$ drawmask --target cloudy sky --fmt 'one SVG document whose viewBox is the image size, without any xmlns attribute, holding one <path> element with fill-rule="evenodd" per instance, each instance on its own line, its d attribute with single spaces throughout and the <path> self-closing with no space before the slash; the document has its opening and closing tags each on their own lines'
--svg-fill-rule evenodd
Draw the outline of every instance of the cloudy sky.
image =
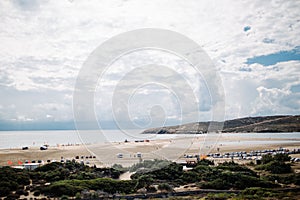
<svg viewBox="0 0 300 200">
<path fill-rule="evenodd" d="M 14 128 L 18 124 L 30 124 L 37 127 L 42 124 L 46 127 L 56 126 L 62 128 L 71 127 L 74 118 L 72 105 L 74 88 L 77 75 L 90 54 L 105 41 L 116 35 L 129 31 L 142 28 L 160 28 L 178 32 L 190 38 L 199 44 L 212 60 L 221 78 L 225 96 L 225 119 L 248 116 L 290 114 L 300 114 L 300 2 L 291 0 L 273 1 L 234 1 L 162 0 L 145 1 L 141 0 L 117 0 L 97 1 L 69 0 L 54 1 L 46 0 L 2 0 L 0 4 L 0 122 L 1 130 Z M 153 62 L 170 66 L 180 72 L 182 66 L 188 65 L 175 56 L 160 52 L 146 51 L 136 55 L 128 55 L 114 63 L 102 82 L 107 83 L 108 87 L 96 90 L 95 103 L 96 115 L 109 124 L 113 117 L 110 97 L 114 94 L 112 90 L 125 73 L 130 72 L 130 66 L 145 66 Z M 174 94 L 164 95 L 164 88 L 156 86 L 149 89 L 147 85 L 141 93 L 134 93 L 136 106 L 131 107 L 131 119 L 148 122 L 145 108 L 152 107 L 151 114 L 162 113 L 161 109 L 145 99 L 152 99 L 161 102 L 165 117 L 173 122 L 178 122 L 182 109 L 177 112 L 178 104 L 182 105 L 184 114 L 192 110 L 171 96 Z M 203 94 L 207 93 L 201 83 L 193 80 L 193 72 L 186 67 L 181 72 L 183 77 L 198 85 L 198 93 L 201 97 L 199 111 L 204 120 L 209 120 L 211 106 L 207 105 L 211 100 Z M 154 90 L 158 93 L 148 93 Z M 173 83 L 177 81 L 170 79 Z"/>
</svg>

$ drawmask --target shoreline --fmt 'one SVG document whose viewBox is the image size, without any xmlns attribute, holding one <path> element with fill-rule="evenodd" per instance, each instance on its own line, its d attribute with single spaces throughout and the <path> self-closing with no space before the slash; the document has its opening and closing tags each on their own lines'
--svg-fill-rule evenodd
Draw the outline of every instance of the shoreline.
<svg viewBox="0 0 300 200">
<path fill-rule="evenodd" d="M 183 155 L 188 154 L 195 155 L 213 153 L 219 153 L 260 150 L 271 149 L 277 149 L 281 147 L 292 149 L 296 149 L 300 148 L 300 139 L 296 139 L 288 138 L 284 139 L 272 138 L 248 138 L 222 135 L 221 137 L 205 141 L 205 137 L 188 137 L 169 139 L 162 139 L 150 140 L 146 142 L 137 142 L 133 141 L 127 142 L 116 142 L 97 144 L 92 144 L 86 145 L 82 144 L 72 145 L 49 146 L 48 150 L 40 150 L 39 147 L 31 147 L 27 150 L 23 150 L 20 148 L 0 149 L 0 166 L 8 165 L 8 161 L 12 161 L 12 165 L 17 165 L 18 161 L 25 162 L 25 160 L 32 161 L 42 160 L 46 163 L 47 160 L 55 160 L 60 162 L 62 160 L 70 160 L 74 159 L 85 164 L 100 166 L 110 166 L 114 164 L 121 164 L 124 166 L 128 166 L 138 162 L 141 160 L 154 159 L 166 159 L 179 162 L 186 160 Z"/>
</svg>

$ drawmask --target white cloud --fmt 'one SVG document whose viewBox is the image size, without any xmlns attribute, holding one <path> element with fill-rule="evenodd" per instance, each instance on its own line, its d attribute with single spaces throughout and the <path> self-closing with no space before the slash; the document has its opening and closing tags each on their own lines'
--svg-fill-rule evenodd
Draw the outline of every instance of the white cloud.
<svg viewBox="0 0 300 200">
<path fill-rule="evenodd" d="M 300 44 L 300 16 L 299 11 L 300 5 L 298 1 L 235 1 L 231 0 L 219 1 L 183 1 L 163 0 L 143 1 L 139 0 L 121 1 L 117 0 L 109 1 L 31 1 L 14 0 L 14 1 L 0 1 L 0 91 L 1 119 L 33 119 L 53 117 L 58 120 L 72 120 L 72 92 L 77 75 L 81 66 L 91 52 L 104 41 L 117 34 L 139 28 L 151 27 L 169 29 L 183 34 L 198 42 L 213 60 L 221 75 L 226 95 L 227 117 L 233 117 L 262 114 L 299 113 L 300 109 L 299 100 L 299 94 L 291 91 L 291 87 L 300 83 L 300 65 L 298 61 L 291 61 L 279 63 L 267 67 L 257 64 L 245 65 L 248 58 L 292 49 Z M 122 61 L 114 65 L 105 78 L 105 83 L 101 89 L 110 98 L 114 87 L 122 77 L 125 72 L 129 72 L 133 66 L 154 62 L 164 65 L 169 65 L 175 69 L 190 82 L 194 91 L 204 91 L 203 87 L 195 80 L 195 72 L 178 67 L 186 64 L 180 59 L 157 52 L 147 54 L 148 58 L 138 55 L 130 55 Z M 112 116 L 109 107 L 110 101 L 105 98 L 100 103 L 101 115 L 108 119 Z M 210 101 L 204 101 L 202 105 L 206 108 L 200 116 L 208 116 Z M 57 112 L 51 111 L 51 105 L 58 107 Z M 246 26 L 252 27 L 248 32 L 243 31 Z M 17 108 L 9 108 L 9 104 L 15 104 Z M 179 84 L 171 78 L 174 84 Z M 176 114 L 170 113 L 173 118 Z"/>
</svg>

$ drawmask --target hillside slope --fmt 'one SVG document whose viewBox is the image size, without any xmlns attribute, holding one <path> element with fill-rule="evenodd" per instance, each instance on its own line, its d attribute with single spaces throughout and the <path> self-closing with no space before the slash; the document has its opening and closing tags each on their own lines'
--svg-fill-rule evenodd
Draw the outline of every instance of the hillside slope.
<svg viewBox="0 0 300 200">
<path fill-rule="evenodd" d="M 247 132 L 300 132 L 300 114 L 295 116 L 272 116 L 254 117 L 250 117 L 228 120 L 224 122 L 224 126 L 222 132 L 242 132 L 240 133 Z M 181 125 L 164 127 L 154 128 L 149 129 L 142 132 L 145 134 L 196 134 L 207 133 L 210 122 L 196 122 L 194 123 L 190 123 Z"/>
</svg>

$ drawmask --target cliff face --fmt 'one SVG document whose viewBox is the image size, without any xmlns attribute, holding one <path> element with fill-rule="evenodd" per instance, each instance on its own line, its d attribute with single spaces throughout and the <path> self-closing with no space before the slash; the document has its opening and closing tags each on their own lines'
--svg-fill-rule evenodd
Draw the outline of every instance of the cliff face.
<svg viewBox="0 0 300 200">
<path fill-rule="evenodd" d="M 295 116 L 273 116 L 255 117 L 251 117 L 229 120 L 225 121 L 223 129 L 219 131 L 230 133 L 233 132 L 242 132 L 240 133 L 247 132 L 300 132 L 300 114 Z M 142 133 L 147 134 L 197 134 L 206 133 L 208 129 L 210 122 L 197 122 L 191 123 L 181 125 L 165 127 L 154 128 L 146 130 Z"/>
</svg>

